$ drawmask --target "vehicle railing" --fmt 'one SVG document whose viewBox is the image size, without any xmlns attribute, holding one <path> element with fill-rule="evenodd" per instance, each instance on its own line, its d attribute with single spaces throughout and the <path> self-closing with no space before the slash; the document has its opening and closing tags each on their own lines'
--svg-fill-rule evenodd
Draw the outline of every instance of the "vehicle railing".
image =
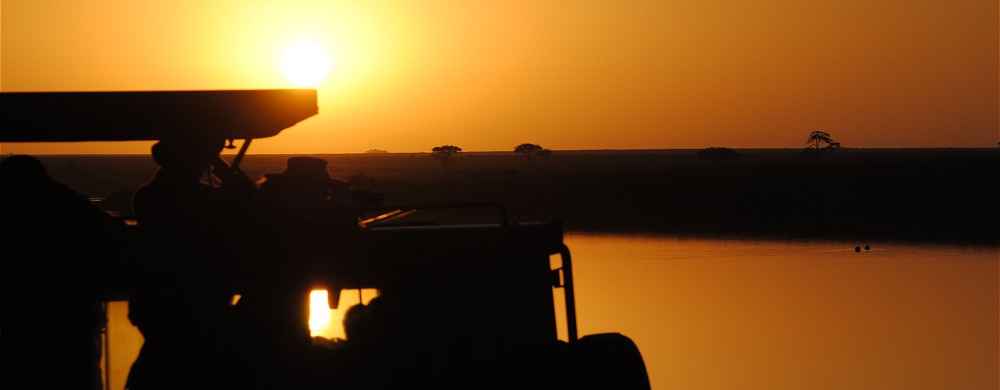
<svg viewBox="0 0 1000 390">
<path fill-rule="evenodd" d="M 354 215 L 359 216 L 358 225 L 361 228 L 375 227 L 411 215 L 420 211 L 437 210 L 482 209 L 494 209 L 498 212 L 499 226 L 509 226 L 510 222 L 507 211 L 502 204 L 491 202 L 476 202 L 472 203 L 452 203 L 412 205 L 408 204 L 380 206 L 312 209 L 308 210 L 275 210 L 275 214 L 279 215 L 283 214 L 292 216 L 299 215 Z M 131 226 L 138 224 L 136 215 L 125 215 L 118 211 L 105 210 L 110 216 Z M 89 198 L 92 203 L 99 205 L 105 198 Z M 367 214 L 376 214 L 369 217 L 363 217 Z"/>
<path fill-rule="evenodd" d="M 375 225 L 404 217 L 423 210 L 452 210 L 478 208 L 481 209 L 494 209 L 499 212 L 500 222 L 500 226 L 508 226 L 510 223 L 506 209 L 500 203 L 486 202 L 477 202 L 475 203 L 453 203 L 431 204 L 409 205 L 394 205 L 360 208 L 354 209 L 363 213 L 368 212 L 368 213 L 383 212 L 377 216 L 359 221 L 359 227 L 366 227 L 369 225 Z"/>
</svg>

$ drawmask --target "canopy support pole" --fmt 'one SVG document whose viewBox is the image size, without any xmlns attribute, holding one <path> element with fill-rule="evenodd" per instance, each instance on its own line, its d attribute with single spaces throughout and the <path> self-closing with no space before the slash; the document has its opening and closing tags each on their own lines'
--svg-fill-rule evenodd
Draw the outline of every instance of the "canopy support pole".
<svg viewBox="0 0 1000 390">
<path fill-rule="evenodd" d="M 251 142 L 253 138 L 247 138 L 242 145 L 238 153 L 234 159 L 232 165 L 231 163 L 231 168 L 236 171 L 240 171 L 241 173 L 239 166 L 248 149 Z"/>
</svg>

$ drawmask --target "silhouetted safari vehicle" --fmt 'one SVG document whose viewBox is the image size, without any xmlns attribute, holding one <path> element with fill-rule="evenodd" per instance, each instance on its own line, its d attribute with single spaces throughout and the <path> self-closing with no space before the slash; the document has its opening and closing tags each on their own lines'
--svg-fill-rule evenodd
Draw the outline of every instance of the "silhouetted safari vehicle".
<svg viewBox="0 0 1000 390">
<path fill-rule="evenodd" d="M 147 250 L 150 238 L 134 222 L 115 252 L 81 279 L 104 300 L 127 300 L 134 288 L 162 278 L 182 278 L 192 273 L 212 275 L 238 295 L 245 283 L 274 275 L 303 274 L 335 296 L 330 302 L 336 306 L 341 289 L 374 288 L 391 303 L 393 326 L 403 334 L 400 343 L 390 344 L 388 366 L 367 373 L 397 378 L 400 386 L 441 388 L 646 388 L 650 385 L 638 348 L 626 337 L 616 333 L 578 337 L 573 294 L 572 258 L 562 239 L 562 226 L 557 222 L 511 223 L 501 208 L 493 205 L 447 205 L 428 208 L 497 207 L 493 223 L 453 225 L 384 223 L 376 217 L 350 229 L 314 216 L 289 223 L 270 223 L 255 240 L 219 232 L 219 245 L 226 254 L 212 263 L 159 258 Z M 183 139 L 190 137 L 210 137 L 223 140 L 245 139 L 231 166 L 237 169 L 252 139 L 270 137 L 318 112 L 315 90 L 249 90 L 225 91 L 60 93 L 2 93 L 2 142 L 51 142 Z M 394 210 L 421 210 L 420 206 L 365 208 L 358 215 L 392 216 Z M 566 342 L 558 339 L 556 302 L 565 304 Z"/>
</svg>

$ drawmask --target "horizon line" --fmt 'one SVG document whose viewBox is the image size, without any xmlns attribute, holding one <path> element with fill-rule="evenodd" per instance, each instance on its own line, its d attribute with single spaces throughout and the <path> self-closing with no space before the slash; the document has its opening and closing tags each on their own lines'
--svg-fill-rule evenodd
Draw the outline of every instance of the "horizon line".
<svg viewBox="0 0 1000 390">
<path fill-rule="evenodd" d="M 376 152 L 365 151 L 359 152 L 297 152 L 275 153 L 255 153 L 247 151 L 246 155 L 351 155 L 355 154 L 368 155 L 397 154 L 430 154 L 431 151 L 383 151 Z M 839 150 L 869 151 L 886 150 L 996 150 L 1000 148 L 990 147 L 976 147 L 942 146 L 940 147 L 843 147 Z M 681 151 L 695 151 L 705 149 L 710 147 L 702 148 L 655 148 L 633 149 L 550 149 L 554 152 L 658 152 Z M 22 154 L 41 156 L 141 156 L 150 155 L 146 153 L 0 153 L 0 157 Z M 807 147 L 790 148 L 784 147 L 753 147 L 747 148 L 725 147 L 732 150 L 755 151 L 801 151 Z M 464 151 L 459 153 L 517 153 L 512 150 L 474 150 Z M 224 150 L 219 155 L 234 155 L 237 153 Z"/>
</svg>

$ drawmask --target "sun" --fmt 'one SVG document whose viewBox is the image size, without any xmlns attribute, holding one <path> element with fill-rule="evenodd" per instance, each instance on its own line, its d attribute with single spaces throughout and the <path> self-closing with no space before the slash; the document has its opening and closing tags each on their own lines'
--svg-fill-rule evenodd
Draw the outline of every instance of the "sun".
<svg viewBox="0 0 1000 390">
<path fill-rule="evenodd" d="M 322 45 L 312 41 L 300 41 L 294 43 L 287 48 L 281 56 L 281 65 L 282 73 L 292 83 L 302 87 L 312 87 L 323 81 L 329 73 L 332 65 L 330 55 Z"/>
</svg>

